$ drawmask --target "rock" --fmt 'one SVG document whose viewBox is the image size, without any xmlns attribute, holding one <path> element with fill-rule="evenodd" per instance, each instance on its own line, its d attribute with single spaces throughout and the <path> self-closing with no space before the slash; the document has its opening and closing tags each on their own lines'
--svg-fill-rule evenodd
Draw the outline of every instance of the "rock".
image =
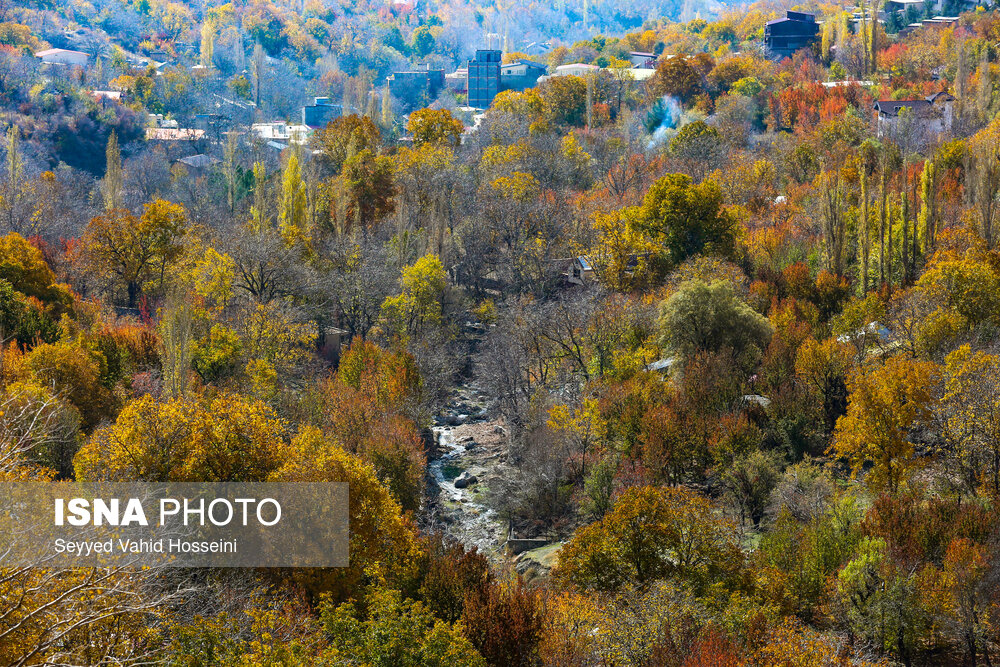
<svg viewBox="0 0 1000 667">
<path fill-rule="evenodd" d="M 478 482 L 478 478 L 467 471 L 463 471 L 454 481 L 454 486 L 459 489 L 463 489 Z"/>
</svg>

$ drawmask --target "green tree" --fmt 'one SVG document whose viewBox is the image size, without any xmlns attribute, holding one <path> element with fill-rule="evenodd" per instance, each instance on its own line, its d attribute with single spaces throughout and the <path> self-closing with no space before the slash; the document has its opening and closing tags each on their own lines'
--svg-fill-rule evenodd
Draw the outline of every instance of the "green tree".
<svg viewBox="0 0 1000 667">
<path fill-rule="evenodd" d="M 412 47 L 413 53 L 419 57 L 425 57 L 431 54 L 434 50 L 436 45 L 436 41 L 430 29 L 425 26 L 420 26 L 413 33 Z"/>
<path fill-rule="evenodd" d="M 49 266 L 40 250 L 19 234 L 12 233 L 0 238 L 0 278 L 10 283 L 14 290 L 26 296 L 37 299 L 55 314 L 62 314 L 72 305 L 73 296 L 67 285 L 56 283 L 56 275 Z"/>
<path fill-rule="evenodd" d="M 79 341 L 62 340 L 55 343 L 38 345 L 24 358 L 25 364 L 35 382 L 50 389 L 57 395 L 71 404 L 80 412 L 82 429 L 90 431 L 113 408 L 114 400 L 108 387 L 101 384 L 102 367 L 106 362 L 102 354 L 84 348 Z"/>
<path fill-rule="evenodd" d="M 442 324 L 443 307 L 446 285 L 446 273 L 440 259 L 435 255 L 430 254 L 423 257 L 403 270 L 401 279 L 402 291 L 400 295 L 386 299 L 382 307 L 382 316 L 386 333 L 403 338 L 420 331 L 429 326 L 437 326 Z"/>
<path fill-rule="evenodd" d="M 541 88 L 541 94 L 545 107 L 546 116 L 554 122 L 563 125 L 575 127 L 583 127 L 587 119 L 587 111 L 588 87 L 585 79 L 575 76 L 560 76 L 549 79 Z"/>
<path fill-rule="evenodd" d="M 376 155 L 371 151 L 366 149 L 345 160 L 342 177 L 328 183 L 334 209 L 330 215 L 342 232 L 352 228 L 369 229 L 389 215 L 395 210 L 395 200 L 396 188 L 393 176 L 393 163 L 389 157 Z"/>
<path fill-rule="evenodd" d="M 152 481 L 263 481 L 284 463 L 288 447 L 287 426 L 266 405 L 231 394 L 222 394 L 212 398 L 194 397 L 158 402 L 148 395 L 129 403 L 119 415 L 115 423 L 98 429 L 76 456 L 74 463 L 78 479 L 93 481 L 147 480 Z"/>
<path fill-rule="evenodd" d="M 851 348 L 833 338 L 820 342 L 810 337 L 802 343 L 796 355 L 795 368 L 797 377 L 821 398 L 823 408 L 825 432 L 831 433 L 838 418 L 845 413 L 847 402 L 847 376 L 852 364 Z"/>
<path fill-rule="evenodd" d="M 915 574 L 901 571 L 887 555 L 885 542 L 880 539 L 863 538 L 858 548 L 857 555 L 844 566 L 837 576 L 837 598 L 843 612 L 842 621 L 853 635 L 872 644 L 881 651 L 893 654 L 905 664 L 911 664 L 916 642 L 926 627 L 927 623 Z"/>
<path fill-rule="evenodd" d="M 337 118 L 315 133 L 311 139 L 312 146 L 320 151 L 319 159 L 335 173 L 339 173 L 347 159 L 362 151 L 367 150 L 377 153 L 382 143 L 381 133 L 370 117 L 351 114 Z"/>
<path fill-rule="evenodd" d="M 708 285 L 701 280 L 693 280 L 682 284 L 674 294 L 661 304 L 658 324 L 662 346 L 686 359 L 690 359 L 698 352 L 728 349 L 738 356 L 751 350 L 764 351 L 773 333 L 773 328 L 769 321 L 736 296 L 730 283 L 721 280 Z"/>
<path fill-rule="evenodd" d="M 0 277 L 0 343 L 13 339 L 27 348 L 37 341 L 52 343 L 59 337 L 59 329 L 37 302 L 14 290 L 10 283 Z"/>
<path fill-rule="evenodd" d="M 138 219 L 125 209 L 114 209 L 92 219 L 84 231 L 78 255 L 86 266 L 111 287 L 122 284 L 126 287 L 128 307 L 136 308 L 145 281 L 156 277 L 162 285 L 167 267 L 179 257 L 183 249 L 181 241 L 186 232 L 186 215 L 182 206 L 158 199 L 145 205 L 144 213 Z"/>
<path fill-rule="evenodd" d="M 771 453 L 756 450 L 739 456 L 726 468 L 721 477 L 722 484 L 730 500 L 739 511 L 741 524 L 749 521 L 754 527 L 758 527 L 763 519 L 771 493 L 779 481 L 780 465 L 779 457 Z"/>
<path fill-rule="evenodd" d="M 37 212 L 31 204 L 33 192 L 25 173 L 20 145 L 21 141 L 19 127 L 13 123 L 7 131 L 6 173 L 0 186 L 0 213 L 5 230 L 30 236 L 39 221 Z"/>
<path fill-rule="evenodd" d="M 286 244 L 290 246 L 299 245 L 308 241 L 308 230 L 306 226 L 306 186 L 303 179 L 297 151 L 292 151 L 288 158 L 282 177 L 282 189 L 280 201 L 278 222 L 281 235 Z"/>
<path fill-rule="evenodd" d="M 710 180 L 694 186 L 689 176 L 681 174 L 669 174 L 655 182 L 648 191 L 640 208 L 640 216 L 636 223 L 639 229 L 663 247 L 666 260 L 675 266 L 694 254 L 705 252 L 727 256 L 734 252 L 737 224 L 733 216 L 722 208 L 723 196 L 720 187 Z"/>
<path fill-rule="evenodd" d="M 459 629 L 435 617 L 423 603 L 404 598 L 399 591 L 389 589 L 383 585 L 369 591 L 365 598 L 366 608 L 363 615 L 354 603 L 346 603 L 336 606 L 327 603 L 321 606 L 320 616 L 326 631 L 330 635 L 332 648 L 329 656 L 332 664 L 391 665 L 395 667 L 485 667 L 486 663 Z"/>
<path fill-rule="evenodd" d="M 110 212 L 123 207 L 124 187 L 124 175 L 116 132 L 112 131 L 109 136 L 106 151 L 106 170 L 105 175 L 101 182 L 101 190 L 103 197 L 106 211 Z"/>
<path fill-rule="evenodd" d="M 668 146 L 671 153 L 676 156 L 686 158 L 693 158 L 702 157 L 715 151 L 721 142 L 721 135 L 717 129 L 700 120 L 684 124 L 675 137 L 671 139 Z"/>
<path fill-rule="evenodd" d="M 694 59 L 685 55 L 677 55 L 672 57 L 662 58 L 659 62 L 654 76 L 650 83 L 650 92 L 657 97 L 667 95 L 675 97 L 684 102 L 688 101 L 701 91 L 703 87 L 702 77 L 695 65 Z"/>
</svg>

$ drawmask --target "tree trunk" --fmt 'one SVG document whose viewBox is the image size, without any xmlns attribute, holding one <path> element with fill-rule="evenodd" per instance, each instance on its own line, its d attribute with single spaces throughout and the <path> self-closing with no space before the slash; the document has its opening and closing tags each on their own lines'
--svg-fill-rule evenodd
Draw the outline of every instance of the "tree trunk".
<svg viewBox="0 0 1000 667">
<path fill-rule="evenodd" d="M 130 281 L 127 283 L 128 301 L 128 308 L 133 309 L 137 308 L 137 303 L 139 288 L 138 282 L 134 281 Z"/>
<path fill-rule="evenodd" d="M 909 263 L 909 258 L 908 254 L 909 246 L 909 200 L 906 188 L 906 168 L 904 164 L 903 177 L 903 186 L 900 193 L 901 201 L 901 212 L 902 234 L 901 255 L 902 273 L 900 283 L 901 287 L 906 285 L 908 279 Z"/>
</svg>

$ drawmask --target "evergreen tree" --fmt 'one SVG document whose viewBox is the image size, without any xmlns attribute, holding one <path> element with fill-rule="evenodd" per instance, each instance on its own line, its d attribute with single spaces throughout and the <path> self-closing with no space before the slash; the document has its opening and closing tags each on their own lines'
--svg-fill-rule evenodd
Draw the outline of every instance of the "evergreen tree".
<svg viewBox="0 0 1000 667">
<path fill-rule="evenodd" d="M 106 171 L 105 176 L 101 183 L 101 190 L 103 197 L 106 211 L 122 208 L 123 204 L 124 175 L 116 132 L 112 131 L 109 136 L 106 151 Z"/>
</svg>

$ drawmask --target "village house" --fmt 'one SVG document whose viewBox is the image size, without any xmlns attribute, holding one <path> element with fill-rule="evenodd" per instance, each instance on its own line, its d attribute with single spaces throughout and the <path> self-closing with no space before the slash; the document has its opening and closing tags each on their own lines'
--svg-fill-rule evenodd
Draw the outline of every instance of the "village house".
<svg viewBox="0 0 1000 667">
<path fill-rule="evenodd" d="M 445 75 L 445 85 L 447 89 L 453 93 L 462 94 L 467 93 L 468 87 L 468 71 L 467 67 L 460 67 L 454 72 Z"/>
<path fill-rule="evenodd" d="M 874 103 L 874 110 L 876 118 L 876 131 L 879 138 L 896 136 L 901 130 L 912 136 L 917 132 L 920 140 L 931 140 L 951 131 L 953 120 L 953 108 L 956 98 L 947 92 L 939 92 L 925 98 L 916 100 L 879 100 Z"/>
<path fill-rule="evenodd" d="M 181 165 L 192 177 L 203 177 L 221 161 L 214 157 L 203 154 L 198 154 L 177 159 L 175 163 Z"/>
<path fill-rule="evenodd" d="M 202 139 L 205 134 L 205 130 L 194 128 L 180 128 L 175 120 L 165 120 L 162 115 L 156 115 L 150 114 L 150 120 L 153 126 L 145 128 L 145 137 L 148 142 L 163 142 L 196 141 Z"/>
<path fill-rule="evenodd" d="M 302 120 L 302 124 L 312 129 L 316 129 L 324 127 L 329 123 L 338 118 L 344 115 L 343 105 L 331 103 L 330 97 L 314 97 L 314 104 L 303 106 L 301 112 Z M 352 108 L 349 112 L 356 111 Z"/>
<path fill-rule="evenodd" d="M 468 105 L 477 109 L 487 109 L 501 89 L 500 87 L 502 51 L 495 49 L 477 49 L 475 59 L 468 61 L 466 66 L 467 76 Z"/>
<path fill-rule="evenodd" d="M 656 54 L 647 52 L 630 52 L 629 59 L 635 69 L 655 69 L 657 61 L 657 57 Z"/>
<path fill-rule="evenodd" d="M 122 101 L 122 91 L 112 90 L 94 90 L 89 93 L 97 102 L 109 101 L 118 103 Z"/>
<path fill-rule="evenodd" d="M 432 70 L 426 66 L 423 70 L 397 71 L 387 77 L 387 84 L 390 94 L 399 101 L 407 112 L 427 106 L 436 98 L 445 84 L 445 74 L 443 70 Z"/>
<path fill-rule="evenodd" d="M 552 76 L 572 76 L 585 77 L 590 74 L 597 73 L 600 69 L 597 65 L 582 63 L 571 63 L 556 67 Z"/>
<path fill-rule="evenodd" d="M 522 91 L 535 86 L 539 78 L 546 74 L 547 66 L 529 60 L 521 59 L 509 63 L 503 64 L 500 71 L 501 81 L 501 90 L 507 90 Z"/>
</svg>

